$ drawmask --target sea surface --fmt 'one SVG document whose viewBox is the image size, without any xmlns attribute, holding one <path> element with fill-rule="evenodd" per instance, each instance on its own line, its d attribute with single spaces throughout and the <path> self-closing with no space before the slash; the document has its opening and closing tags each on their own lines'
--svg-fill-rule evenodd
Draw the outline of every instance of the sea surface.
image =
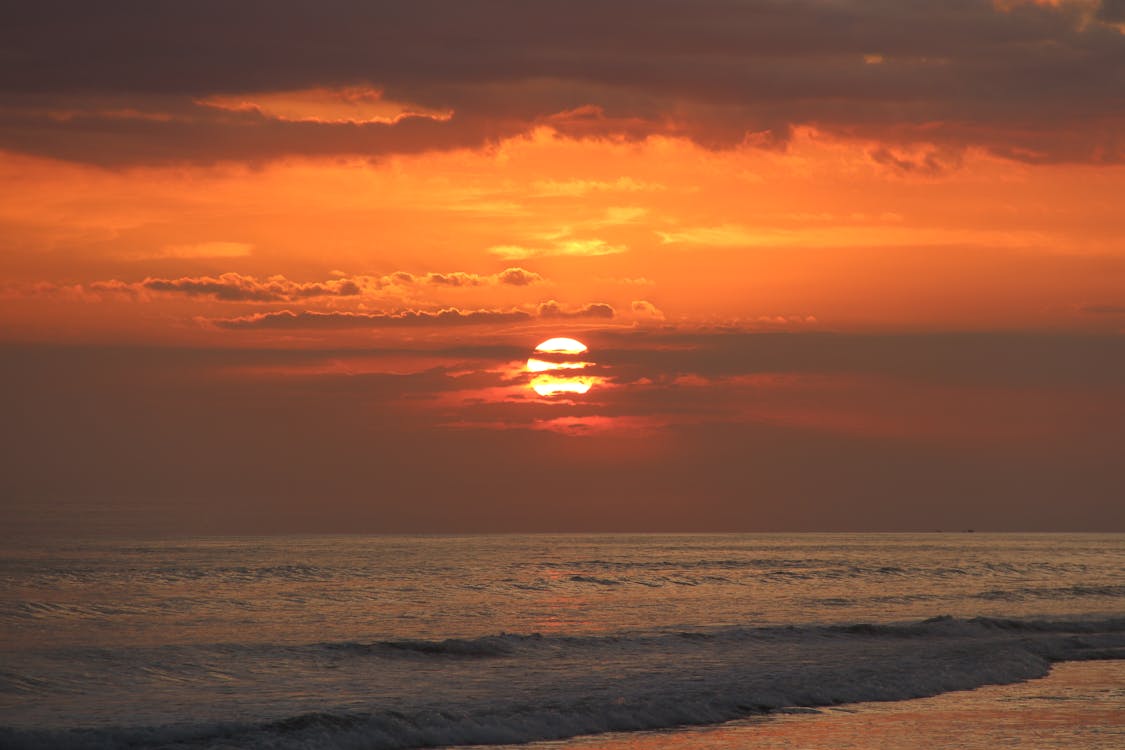
<svg viewBox="0 0 1125 750">
<path fill-rule="evenodd" d="M 1125 659 L 1125 535 L 934 534 L 911 535 L 329 536 L 7 544 L 0 556 L 0 745 L 6 748 L 74 747 L 403 748 L 548 741 L 606 732 L 643 737 L 652 730 L 750 719 L 785 716 L 802 709 L 910 699 L 1044 677 L 1055 663 Z"/>
</svg>

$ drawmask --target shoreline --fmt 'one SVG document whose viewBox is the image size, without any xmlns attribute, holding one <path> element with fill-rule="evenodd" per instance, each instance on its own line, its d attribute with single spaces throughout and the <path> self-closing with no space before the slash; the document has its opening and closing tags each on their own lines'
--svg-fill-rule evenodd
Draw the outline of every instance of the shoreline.
<svg viewBox="0 0 1125 750">
<path fill-rule="evenodd" d="M 967 690 L 955 690 L 928 697 L 888 701 L 866 701 L 823 708 L 791 708 L 716 724 L 630 732 L 616 732 L 525 744 L 478 746 L 478 750 L 739 750 L 780 750 L 797 747 L 807 750 L 878 750 L 890 747 L 925 747 L 929 750 L 993 750 L 1008 743 L 1034 741 L 1035 750 L 1115 750 L 1125 742 L 1125 658 L 1054 662 L 1048 675 L 1012 683 L 985 685 Z"/>
<path fill-rule="evenodd" d="M 1045 676 L 1057 662 L 1125 657 L 1125 589 L 1119 576 L 1125 554 L 1120 537 L 902 538 L 862 536 L 832 541 L 819 536 L 760 538 L 687 536 L 656 542 L 648 538 L 559 537 L 546 546 L 537 538 L 387 540 L 383 538 L 77 545 L 3 556 L 9 589 L 0 612 L 12 635 L 5 648 L 0 745 L 29 748 L 220 746 L 230 748 L 411 748 L 540 742 L 620 731 L 636 738 L 693 726 L 705 732 L 728 721 L 764 719 L 772 727 L 799 707 L 823 707 L 838 718 L 863 701 L 904 701 Z"/>
<path fill-rule="evenodd" d="M 1053 631 L 1058 624 L 1004 621 L 989 624 L 996 634 L 978 646 L 1009 651 L 1006 658 L 990 664 L 986 658 L 960 662 L 965 674 L 955 675 L 932 671 L 952 663 L 928 661 L 944 651 L 918 654 L 920 635 L 964 641 L 952 631 L 980 630 L 981 622 L 960 623 L 952 618 L 939 618 L 912 626 L 868 626 L 822 630 L 804 646 L 816 652 L 815 639 L 826 639 L 831 649 L 854 639 L 878 647 L 852 666 L 851 676 L 830 661 L 778 672 L 768 657 L 782 642 L 771 638 L 747 671 L 712 685 L 702 693 L 684 682 L 678 698 L 667 687 L 615 698 L 618 688 L 606 683 L 597 688 L 602 707 L 588 714 L 579 702 L 560 712 L 558 685 L 538 697 L 541 702 L 533 711 L 506 697 L 499 703 L 477 705 L 475 711 L 435 712 L 434 706 L 411 714 L 388 710 L 371 713 L 308 711 L 279 715 L 262 703 L 267 718 L 247 724 L 239 720 L 85 728 L 0 727 L 0 744 L 17 748 L 119 747 L 131 746 L 168 747 L 188 743 L 218 743 L 224 747 L 333 747 L 344 741 L 391 748 L 454 747 L 566 749 L 609 748 L 620 750 L 670 748 L 722 747 L 728 741 L 741 743 L 765 727 L 790 726 L 799 733 L 806 724 L 844 715 L 907 714 L 934 705 L 960 702 L 963 713 L 995 693 L 1020 696 L 1046 681 L 1075 683 L 1074 675 L 1114 675 L 1109 684 L 1125 687 L 1125 650 L 1114 626 L 1108 633 L 1087 633 L 1084 628 L 1054 633 L 1044 641 L 1042 630 Z M 461 649 L 404 649 L 399 645 L 390 657 L 413 670 L 438 661 L 447 666 L 486 657 L 508 661 L 514 654 L 507 646 L 494 653 L 468 653 Z M 345 658 L 377 659 L 378 645 L 351 644 L 358 652 Z M 1014 631 L 1023 633 L 1009 649 L 1002 648 Z M 1125 712 L 1118 707 L 1114 731 L 1125 721 Z M 526 735 L 530 725 L 538 725 L 539 739 Z M 1125 688 L 1119 688 L 1119 706 L 1125 706 Z M 973 747 L 990 750 L 991 743 L 983 740 Z M 522 645 L 539 650 L 539 638 Z M 692 745 L 702 736 L 707 743 Z"/>
</svg>

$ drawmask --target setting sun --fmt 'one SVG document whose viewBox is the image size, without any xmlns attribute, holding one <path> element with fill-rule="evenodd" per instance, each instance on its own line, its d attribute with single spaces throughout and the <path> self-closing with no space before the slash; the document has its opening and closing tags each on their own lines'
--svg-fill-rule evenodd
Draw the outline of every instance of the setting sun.
<svg viewBox="0 0 1125 750">
<path fill-rule="evenodd" d="M 531 381 L 531 387 L 539 396 L 546 397 L 570 394 L 586 394 L 597 379 L 590 375 L 563 374 L 556 371 L 582 370 L 594 366 L 593 362 L 574 359 L 574 357 L 587 352 L 589 347 L 574 338 L 556 337 L 540 343 L 535 349 L 535 355 L 527 360 L 526 369 L 529 373 L 538 373 Z"/>
<path fill-rule="evenodd" d="M 536 347 L 535 351 L 543 353 L 565 353 L 569 354 L 580 353 L 587 351 L 587 346 L 574 338 L 556 337 L 547 340 L 541 343 Z"/>
<path fill-rule="evenodd" d="M 563 378 L 555 376 L 539 376 L 532 381 L 532 388 L 538 395 L 546 397 L 568 394 L 586 394 L 592 386 L 590 378 Z"/>
</svg>

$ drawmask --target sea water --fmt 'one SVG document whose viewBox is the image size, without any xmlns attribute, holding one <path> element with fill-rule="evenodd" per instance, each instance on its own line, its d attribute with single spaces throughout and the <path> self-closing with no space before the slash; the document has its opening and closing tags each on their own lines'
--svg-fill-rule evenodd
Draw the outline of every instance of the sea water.
<svg viewBox="0 0 1125 750">
<path fill-rule="evenodd" d="M 0 745 L 7 747 L 126 747 L 147 746 L 396 748 L 546 740 L 593 733 L 710 724 L 791 708 L 905 699 L 1044 676 L 1054 662 L 1125 657 L 1125 535 L 856 534 L 761 535 L 406 537 L 355 536 L 104 541 L 9 544 L 0 557 Z"/>
<path fill-rule="evenodd" d="M 524 750 L 795 750 L 896 750 L 924 748 L 928 750 L 1120 750 L 1125 746 L 1125 659 L 1057 663 L 1048 677 L 1026 682 L 989 686 L 908 701 L 855 703 L 819 709 L 784 710 L 721 724 L 670 729 L 588 735 L 565 740 L 537 742 L 519 746 Z M 482 750 L 513 750 L 508 746 L 476 746 Z"/>
</svg>

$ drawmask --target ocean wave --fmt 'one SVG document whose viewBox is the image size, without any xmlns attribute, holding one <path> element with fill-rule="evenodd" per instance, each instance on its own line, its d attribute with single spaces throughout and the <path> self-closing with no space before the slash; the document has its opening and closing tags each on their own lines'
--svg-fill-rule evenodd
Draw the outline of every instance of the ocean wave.
<svg viewBox="0 0 1125 750">
<path fill-rule="evenodd" d="M 1015 682 L 1045 675 L 1054 661 L 1125 657 L 1125 619 L 1027 620 L 986 617 L 964 619 L 942 616 L 918 622 L 718 629 L 641 635 L 583 636 L 508 634 L 468 639 L 382 641 L 370 643 L 323 643 L 287 650 L 287 659 L 315 653 L 347 659 L 388 658 L 452 659 L 448 672 L 440 669 L 432 691 L 392 707 L 377 697 L 363 705 L 353 697 L 339 706 L 252 721 L 182 721 L 159 726 L 95 727 L 61 730 L 9 727 L 0 729 L 0 746 L 17 750 L 156 747 L 261 748 L 365 748 L 383 750 L 455 745 L 516 743 L 611 731 L 626 731 L 720 722 L 756 713 L 873 700 L 902 700 L 984 685 Z M 443 689 L 456 675 L 481 674 L 487 664 L 457 666 L 465 658 L 505 659 L 522 682 L 514 685 L 501 678 L 475 692 Z M 561 662 L 567 665 L 566 680 L 559 679 Z"/>
<path fill-rule="evenodd" d="M 907 604 L 930 601 L 941 601 L 976 600 L 1010 602 L 1023 602 L 1041 600 L 1074 600 L 1092 598 L 1112 599 L 1125 597 L 1125 585 L 1077 585 L 1061 587 L 1020 587 L 1004 589 L 999 588 L 967 593 L 962 592 L 943 594 L 919 592 L 863 597 L 816 597 L 805 600 L 811 605 L 830 607 L 848 607 L 872 604 Z"/>
<path fill-rule="evenodd" d="M 465 658 L 483 658 L 505 656 L 512 654 L 516 647 L 524 643 L 542 640 L 539 634 L 525 635 L 501 634 L 471 639 L 445 639 L 438 641 L 433 640 L 411 639 L 379 641 L 371 643 L 349 642 L 318 644 L 315 648 L 346 655 L 381 656 L 388 657 L 398 655 Z"/>
<path fill-rule="evenodd" d="M 1064 587 L 1022 587 L 1011 589 L 993 589 L 976 593 L 968 596 L 972 598 L 985 600 L 1022 601 L 1044 599 L 1117 598 L 1125 597 L 1125 585 L 1075 585 Z"/>
<path fill-rule="evenodd" d="M 1080 574 L 1088 571 L 1088 566 L 1082 564 L 1035 561 L 1015 563 L 982 562 L 961 566 L 925 565 L 869 565 L 851 564 L 835 558 L 744 557 L 740 558 L 711 558 L 664 560 L 660 559 L 647 560 L 571 559 L 549 560 L 514 564 L 512 568 L 549 571 L 566 570 L 583 573 L 591 571 L 612 572 L 647 572 L 680 571 L 687 572 L 708 570 L 747 571 L 770 575 L 782 573 L 801 573 L 814 579 L 827 578 L 831 579 L 879 576 L 909 576 L 921 578 L 990 577 L 998 573 L 1006 575 L 1041 575 Z"/>
<path fill-rule="evenodd" d="M 612 579 L 602 578 L 594 576 L 582 575 L 571 575 L 569 578 L 570 581 L 581 583 L 591 583 L 606 586 L 615 586 L 620 585 L 625 581 Z"/>
</svg>

